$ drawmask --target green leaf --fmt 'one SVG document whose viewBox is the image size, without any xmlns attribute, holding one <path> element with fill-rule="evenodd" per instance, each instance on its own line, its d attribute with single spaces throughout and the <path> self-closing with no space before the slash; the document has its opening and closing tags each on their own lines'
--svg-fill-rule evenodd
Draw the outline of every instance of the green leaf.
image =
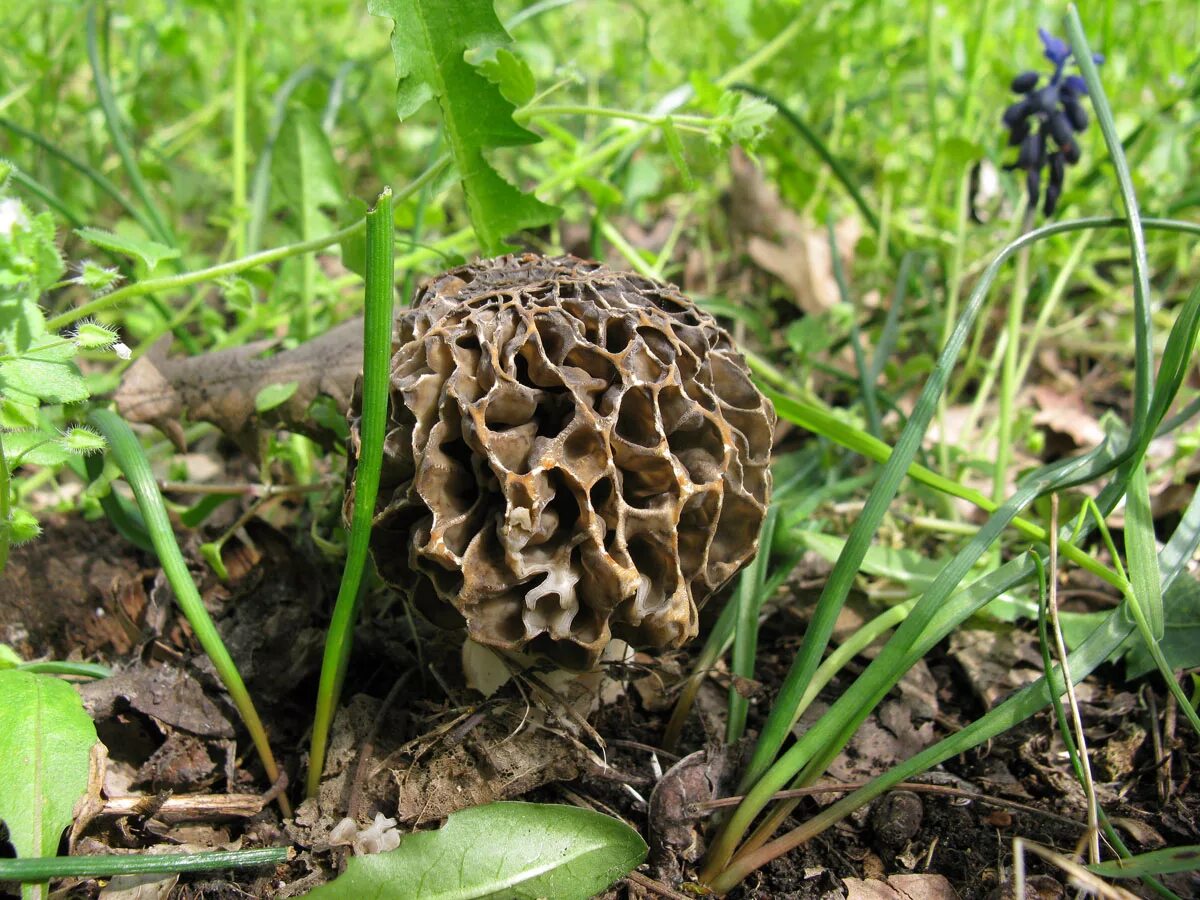
<svg viewBox="0 0 1200 900">
<path fill-rule="evenodd" d="M 308 894 L 314 900 L 367 896 L 380 900 L 420 897 L 424 900 L 466 900 L 470 898 L 553 898 L 563 900 L 592 898 L 643 861 L 648 848 L 638 834 L 618 820 L 593 811 L 570 806 L 509 802 L 499 802 L 458 811 L 437 831 L 415 833 L 404 838 L 396 850 L 351 859 L 344 875 Z"/>
<path fill-rule="evenodd" d="M 1139 854 L 1127 859 L 1116 859 L 1089 865 L 1088 869 L 1097 875 L 1110 878 L 1130 878 L 1160 875 L 1200 870 L 1200 846 L 1193 845 L 1167 848 Z"/>
<path fill-rule="evenodd" d="M 732 143 L 753 146 L 764 137 L 768 130 L 768 124 L 775 113 L 775 108 L 760 97 L 752 96 L 736 91 L 727 91 L 721 98 L 718 105 L 718 115 L 725 121 L 715 134 L 719 138 L 723 138 Z"/>
<path fill-rule="evenodd" d="M 985 153 L 981 145 L 959 136 L 951 136 L 942 141 L 941 150 L 942 154 L 956 166 L 964 166 L 969 165 L 984 157 Z"/>
<path fill-rule="evenodd" d="M 276 191 L 283 204 L 287 206 L 298 228 L 300 238 L 306 240 L 331 231 L 330 221 L 324 210 L 337 208 L 343 204 L 340 172 L 328 140 L 315 115 L 306 107 L 295 107 L 287 114 L 274 150 L 272 172 Z"/>
<path fill-rule="evenodd" d="M 25 662 L 8 644 L 0 644 L 0 670 L 15 668 Z"/>
<path fill-rule="evenodd" d="M 35 348 L 27 356 L 0 363 L 0 393 L 6 393 L 11 389 L 33 396 L 50 403 L 70 403 L 87 399 L 90 393 L 74 362 L 69 358 L 54 358 L 59 354 L 39 351 Z"/>
<path fill-rule="evenodd" d="M 920 592 L 930 584 L 945 565 L 946 558 L 928 559 L 913 551 L 872 544 L 868 549 L 861 566 L 861 571 L 874 576 L 888 579 L 904 585 L 914 592 Z M 794 539 L 829 562 L 836 562 L 845 544 L 845 539 L 837 536 L 808 531 L 794 533 Z"/>
<path fill-rule="evenodd" d="M 498 87 L 504 98 L 517 107 L 523 106 L 533 99 L 536 89 L 536 83 L 532 71 L 523 58 L 503 47 L 493 47 L 490 56 L 485 55 L 484 48 L 474 48 L 464 57 L 473 65 L 490 81 Z"/>
<path fill-rule="evenodd" d="M 75 229 L 78 236 L 91 244 L 120 255 L 140 259 L 149 271 L 153 271 L 162 260 L 180 257 L 180 250 L 148 239 L 137 239 L 113 233 L 106 230 L 92 227 Z"/>
<path fill-rule="evenodd" d="M 344 237 L 340 243 L 343 264 L 347 269 L 365 279 L 366 265 L 366 247 L 365 230 L 358 230 Z M 343 215 L 343 220 L 345 224 L 356 220 L 360 220 L 367 214 L 368 208 L 367 204 L 358 197 L 349 197 L 346 203 Z"/>
<path fill-rule="evenodd" d="M 72 454 L 60 443 L 58 434 L 39 430 L 35 430 L 6 435 L 4 441 L 5 456 L 9 466 L 14 467 L 20 464 L 29 464 L 45 466 L 57 466 L 65 462 Z"/>
<path fill-rule="evenodd" d="M 463 185 L 473 226 L 485 253 L 493 255 L 508 249 L 503 239 L 512 233 L 551 222 L 560 211 L 517 189 L 496 172 L 485 157 L 485 149 L 520 146 L 538 142 L 538 137 L 512 120 L 514 108 L 497 87 L 467 61 L 464 54 L 476 48 L 503 45 L 510 40 L 496 16 L 490 0 L 463 0 L 453 3 L 430 0 L 368 0 L 368 10 L 372 14 L 391 18 L 395 23 L 391 41 L 398 72 L 397 113 L 405 120 L 434 98 L 440 107 L 448 141 Z"/>
<path fill-rule="evenodd" d="M 294 382 L 268 384 L 259 391 L 255 398 L 255 408 L 260 413 L 268 411 L 287 401 L 298 390 L 298 382 Z"/>
<path fill-rule="evenodd" d="M 1133 594 L 1132 600 L 1138 604 L 1148 621 L 1151 635 L 1157 640 L 1161 640 L 1164 633 L 1164 618 L 1163 601 L 1157 557 L 1153 516 L 1150 504 L 1148 480 L 1144 466 L 1138 465 L 1130 477 L 1126 503 L 1126 525 L 1124 530 L 1130 582 Z"/>
<path fill-rule="evenodd" d="M 681 139 L 672 118 L 668 116 L 663 123 L 662 129 L 664 141 L 671 156 L 682 177 L 683 185 L 685 190 L 693 190 L 695 186 L 695 181 L 685 155 Z"/>
<path fill-rule="evenodd" d="M 56 678 L 8 668 L 0 672 L 0 769 L 0 819 L 6 824 L 10 841 L 19 858 L 55 856 L 63 830 L 71 823 L 75 804 L 85 794 L 88 784 L 90 754 L 98 739 L 94 725 L 84 711 L 79 696 L 70 685 Z M 42 896 L 45 890 L 38 886 L 27 886 L 24 896 Z"/>
<path fill-rule="evenodd" d="M 44 333 L 44 318 L 38 304 L 40 294 L 59 279 L 65 268 L 55 240 L 56 235 L 53 219 L 48 212 L 31 218 L 21 203 L 10 198 L 2 201 L 4 214 L 13 224 L 4 232 L 0 232 L 0 352 L 23 352 Z"/>
<path fill-rule="evenodd" d="M 0 397 L 0 429 L 19 431 L 36 427 L 38 423 L 37 413 L 38 407 L 36 398 L 22 393 L 18 396 L 14 396 L 12 391 Z"/>
<path fill-rule="evenodd" d="M 1191 668 L 1200 664 L 1200 582 L 1188 575 L 1180 575 L 1163 594 L 1164 633 L 1159 645 L 1172 670 Z M 1128 679 L 1140 677 L 1155 668 L 1154 660 L 1143 641 L 1136 639 L 1129 644 L 1126 659 L 1126 675 Z"/>
<path fill-rule="evenodd" d="M 19 545 L 35 539 L 42 533 L 42 529 L 35 516 L 26 509 L 18 507 L 10 510 L 10 517 L 8 523 L 0 522 L 0 527 L 7 525 L 11 545 Z"/>
<path fill-rule="evenodd" d="M 329 395 L 318 395 L 312 402 L 307 411 L 307 417 L 321 427 L 333 433 L 337 438 L 339 442 L 343 443 L 349 438 L 349 429 L 346 419 L 345 412 Z"/>
</svg>

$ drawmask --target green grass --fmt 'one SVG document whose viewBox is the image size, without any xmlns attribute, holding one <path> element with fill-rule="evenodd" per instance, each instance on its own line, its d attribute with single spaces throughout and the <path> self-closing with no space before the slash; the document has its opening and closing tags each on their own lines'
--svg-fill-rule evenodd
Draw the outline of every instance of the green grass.
<svg viewBox="0 0 1200 900">
<path fill-rule="evenodd" d="M 1168 480 L 1185 482 L 1197 439 L 1194 341 L 1200 324 L 1200 228 L 1189 224 L 1200 206 L 1200 170 L 1192 152 L 1200 114 L 1200 7 L 1184 2 L 1091 5 L 1069 37 L 1106 54 L 1099 69 L 1084 59 L 1092 120 L 1053 224 L 1027 214 L 1021 180 L 1000 170 L 998 193 L 976 199 L 985 221 L 971 220 L 971 170 L 981 159 L 996 168 L 1013 158 L 999 120 L 1013 74 L 1045 67 L 1037 27 L 1067 36 L 1060 5 L 846 0 L 836 3 L 498 3 L 535 86 L 511 74 L 496 90 L 520 106 L 513 119 L 542 142 L 491 149 L 480 158 L 562 215 L 522 239 L 544 253 L 579 247 L 612 263 L 689 285 L 743 340 L 751 366 L 782 417 L 810 437 L 776 463 L 777 494 L 760 555 L 710 632 L 668 730 L 667 743 L 680 741 L 700 678 L 726 653 L 736 676 L 754 679 L 758 620 L 813 533 L 842 549 L 740 782 L 748 801 L 723 820 L 702 876 L 723 891 L 772 856 L 807 840 L 895 782 L 993 735 L 1052 702 L 1064 680 L 1054 673 L 950 738 L 782 837 L 774 831 L 795 805 L 770 805 L 776 790 L 812 783 L 903 672 L 956 626 L 1000 596 L 1037 608 L 1052 532 L 1059 562 L 1104 580 L 1125 602 L 1072 652 L 1070 678 L 1083 678 L 1131 635 L 1151 648 L 1184 713 L 1200 725 L 1161 655 L 1167 586 L 1182 577 L 1200 532 L 1196 500 L 1170 534 L 1151 516 L 1151 489 Z M 191 4 L 57 6 L 20 0 L 0 8 L 0 154 L 19 168 L 6 191 L 55 218 L 64 256 L 118 265 L 125 283 L 99 296 L 62 281 L 41 296 L 48 329 L 62 330 L 90 315 L 115 328 L 137 356 L 168 332 L 188 354 L 276 335 L 293 344 L 362 311 L 365 286 L 377 312 L 392 289 L 498 244 L 496 197 L 465 199 L 451 168 L 475 147 L 430 103 L 398 122 L 389 20 L 368 16 L 365 2 L 233 3 L 227 11 Z M 731 216 L 730 142 L 749 142 L 767 185 L 824 240 L 848 216 L 863 225 L 850 270 L 834 269 L 840 303 L 805 333 L 795 297 L 751 264 Z M 1037 466 L 1049 432 L 1034 422 L 1023 386 L 1104 376 L 1109 441 L 1087 453 Z M 369 520 L 357 515 L 322 681 L 307 788 L 313 794 L 349 651 Z M 8 552 L 11 511 L 78 479 L 84 463 L 59 460 L 9 469 L 0 442 L 0 562 Z M 122 532 L 180 566 L 152 481 L 138 492 L 143 522 L 113 494 L 102 503 Z M 890 642 L 812 730 L 792 741 L 795 717 L 870 638 L 892 631 Z M 852 586 L 900 581 L 904 596 L 831 653 L 832 626 Z M 92 361 L 91 400 L 42 404 L 43 426 L 65 427 L 98 406 L 124 365 L 107 356 Z M 293 441 L 267 460 L 299 483 L 343 468 Z M 156 266 L 73 235 L 78 225 L 106 228 L 130 243 L 179 252 Z M 269 769 L 274 764 L 232 660 L 208 640 Z M 1045 494 L 1074 498 L 1081 487 L 1096 499 L 1078 520 L 1049 522 Z M 137 464 L 128 429 L 95 412 L 124 468 Z M 391 185 L 395 210 L 385 229 L 364 219 L 365 202 Z M 884 532 L 911 551 L 899 576 L 877 560 Z M 728 739 L 746 732 L 747 702 L 731 691 Z M 1176 452 L 1148 468 L 1146 453 L 1155 435 L 1175 442 Z M 641 247 L 636 236 L 667 218 L 665 246 Z M 833 500 L 865 501 L 852 523 L 828 513 Z M 1123 506 L 1121 540 L 1110 539 L 1104 521 Z M 317 517 L 341 504 L 333 495 L 315 502 Z M 935 540 L 909 523 L 942 522 Z M 27 351 L 2 346 L 0 363 Z"/>
</svg>

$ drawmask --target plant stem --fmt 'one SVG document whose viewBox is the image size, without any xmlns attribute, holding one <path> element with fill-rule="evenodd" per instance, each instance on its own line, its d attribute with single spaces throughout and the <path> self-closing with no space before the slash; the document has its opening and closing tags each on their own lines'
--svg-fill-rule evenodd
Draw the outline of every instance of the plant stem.
<svg viewBox="0 0 1200 900">
<path fill-rule="evenodd" d="M 176 290 L 196 284 L 235 274 L 300 254 L 322 249 L 355 234 L 365 226 L 360 221 L 325 236 L 275 248 L 196 271 L 135 282 L 54 317 L 47 322 L 47 330 L 58 329 L 132 298 L 164 291 Z"/>
<path fill-rule="evenodd" d="M 328 630 L 316 706 L 306 788 L 307 797 L 315 797 L 319 789 L 329 734 L 347 670 L 357 612 L 357 600 L 367 557 L 382 464 L 383 446 L 386 429 L 394 297 L 394 226 L 391 190 L 385 188 L 374 209 L 366 214 L 367 246 L 366 292 L 364 324 L 363 383 L 360 448 L 353 486 L 354 500 L 347 553 L 332 619 Z"/>
<path fill-rule="evenodd" d="M 622 109 L 596 106 L 567 104 L 561 105 L 527 106 L 513 113 L 513 119 L 522 125 L 539 116 L 583 116 L 634 121 L 653 126 L 660 127 L 669 119 L 678 127 L 691 127 L 702 131 L 716 124 L 718 120 L 700 115 L 656 114 L 641 113 Z"/>
<path fill-rule="evenodd" d="M 276 865 L 292 858 L 294 851 L 287 847 L 187 854 L 150 854 L 146 853 L 12 859 L 0 859 L 0 881 L 43 882 L 53 878 L 72 877 L 102 877 L 129 874 L 177 873 Z"/>
<path fill-rule="evenodd" d="M 993 499 L 998 503 L 1002 502 L 1007 494 L 1007 470 L 1012 453 L 1013 409 L 1016 394 L 1020 387 L 1016 377 L 1020 348 L 1020 337 L 1028 291 L 1030 245 L 1025 244 L 1017 255 L 1013 289 L 1008 308 L 1006 331 L 1007 338 L 1002 361 L 997 440 L 995 465 L 993 476 Z M 1033 227 L 1036 208 L 1030 205 L 1025 212 L 1022 231 L 1027 234 Z"/>
<path fill-rule="evenodd" d="M 9 468 L 3 445 L 3 429 L 0 429 L 0 574 L 5 570 L 8 558 L 11 539 L 10 506 L 10 483 Z"/>
<path fill-rule="evenodd" d="M 248 242 L 247 199 L 247 142 L 246 131 L 247 109 L 247 81 L 248 23 L 246 0 L 235 0 L 232 13 L 234 36 L 232 143 L 232 208 L 231 220 L 235 255 L 240 258 L 246 255 Z"/>
<path fill-rule="evenodd" d="M 224 263 L 182 274 L 141 281 L 123 287 L 50 319 L 45 323 L 48 330 L 60 329 L 73 322 L 111 307 L 125 300 L 162 291 L 174 290 L 235 274 L 297 255 L 323 249 L 356 234 L 365 228 L 365 220 L 358 220 L 350 225 L 324 236 L 262 251 Z M 397 202 L 405 199 L 441 173 L 449 161 L 449 156 L 442 156 L 396 195 Z"/>
</svg>

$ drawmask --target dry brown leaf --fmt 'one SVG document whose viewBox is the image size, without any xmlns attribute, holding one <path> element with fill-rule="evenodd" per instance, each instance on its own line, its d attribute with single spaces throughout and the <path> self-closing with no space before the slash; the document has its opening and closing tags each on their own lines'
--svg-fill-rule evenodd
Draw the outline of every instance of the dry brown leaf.
<svg viewBox="0 0 1200 900">
<path fill-rule="evenodd" d="M 1078 392 L 1064 392 L 1051 386 L 1034 386 L 1030 391 L 1039 410 L 1034 416 L 1033 423 L 1070 437 L 1077 447 L 1092 447 L 1103 441 L 1105 434 L 1097 418 L 1087 411 L 1082 394 Z"/>
<path fill-rule="evenodd" d="M 730 216 L 733 233 L 745 240 L 747 253 L 758 266 L 776 277 L 787 286 L 799 308 L 809 314 L 821 313 L 841 302 L 841 294 L 833 273 L 832 255 L 827 229 L 801 217 L 786 206 L 774 186 L 765 180 L 759 168 L 739 148 L 731 156 L 732 184 L 730 206 Z M 834 231 L 839 254 L 844 270 L 849 272 L 857 243 L 863 232 L 858 218 L 845 218 L 835 224 Z"/>
<path fill-rule="evenodd" d="M 950 638 L 950 655 L 962 668 L 971 687 L 990 710 L 1000 699 L 1040 677 L 1042 659 L 1034 637 L 1027 633 L 1011 629 L 997 630 L 976 628 L 957 630 Z"/>
<path fill-rule="evenodd" d="M 891 875 L 886 880 L 847 878 L 843 879 L 846 892 L 846 900 L 958 900 L 959 896 L 945 876 L 934 874 Z"/>
</svg>

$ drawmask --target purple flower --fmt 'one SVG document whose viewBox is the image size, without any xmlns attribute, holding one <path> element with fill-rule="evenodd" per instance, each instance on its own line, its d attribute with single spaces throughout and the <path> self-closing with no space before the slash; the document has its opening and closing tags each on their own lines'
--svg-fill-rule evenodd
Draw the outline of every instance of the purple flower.
<svg viewBox="0 0 1200 900">
<path fill-rule="evenodd" d="M 1056 66 L 1062 66 L 1071 55 L 1071 49 L 1065 41 L 1053 35 L 1043 28 L 1039 28 L 1038 33 L 1044 47 L 1044 54 L 1047 59 Z"/>
<path fill-rule="evenodd" d="M 1074 53 L 1066 42 L 1043 29 L 1038 29 L 1046 59 L 1055 66 L 1048 83 L 1042 83 L 1036 71 L 1023 72 L 1013 79 L 1011 89 L 1022 97 L 1006 108 L 1002 117 L 1009 134 L 1008 145 L 1018 147 L 1018 158 L 1005 168 L 1024 171 L 1031 206 L 1036 207 L 1042 198 L 1043 171 L 1049 169 L 1042 211 L 1048 217 L 1053 214 L 1062 191 L 1066 167 L 1079 161 L 1081 151 L 1076 136 L 1086 129 L 1089 120 L 1080 98 L 1087 96 L 1087 88 L 1083 78 L 1076 74 L 1064 75 L 1064 70 Z M 1103 62 L 1103 56 L 1097 53 L 1093 58 L 1097 64 Z"/>
</svg>

